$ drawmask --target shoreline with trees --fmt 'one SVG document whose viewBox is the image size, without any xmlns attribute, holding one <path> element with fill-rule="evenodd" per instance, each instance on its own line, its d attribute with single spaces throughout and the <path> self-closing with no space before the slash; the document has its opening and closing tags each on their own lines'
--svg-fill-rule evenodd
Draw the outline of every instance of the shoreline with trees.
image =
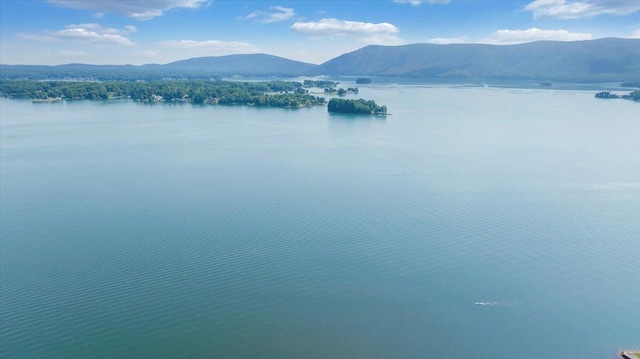
<svg viewBox="0 0 640 359">
<path fill-rule="evenodd" d="M 374 101 L 370 100 L 358 99 L 357 100 L 333 98 L 328 103 L 328 112 L 334 113 L 357 114 L 380 115 L 387 115 L 387 107 L 383 105 L 381 106 L 377 105 Z"/>
<path fill-rule="evenodd" d="M 35 102 L 49 102 L 65 100 L 95 100 L 130 99 L 139 102 L 161 102 L 207 104 L 223 104 L 234 105 L 239 104 L 269 107 L 300 108 L 326 104 L 325 98 L 311 95 L 303 88 L 302 83 L 281 81 L 247 82 L 193 80 L 179 81 L 127 82 L 126 81 L 102 82 L 39 81 L 27 80 L 1 80 L 0 85 L 0 96 L 8 98 L 30 99 Z"/>
<path fill-rule="evenodd" d="M 621 95 L 609 92 L 610 91 L 605 91 L 599 92 L 595 94 L 595 98 L 604 99 L 626 99 L 638 102 L 640 102 L 640 90 L 637 90 L 625 95 Z"/>
</svg>

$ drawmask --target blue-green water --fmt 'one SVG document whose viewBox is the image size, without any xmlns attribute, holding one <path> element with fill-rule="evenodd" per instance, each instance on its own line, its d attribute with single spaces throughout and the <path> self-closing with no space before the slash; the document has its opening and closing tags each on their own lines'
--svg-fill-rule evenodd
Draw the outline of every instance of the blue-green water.
<svg viewBox="0 0 640 359">
<path fill-rule="evenodd" d="M 1 141 L 0 356 L 6 358 L 458 358 L 468 354 L 475 358 L 615 358 L 617 349 L 640 347 L 640 105 L 630 101 L 593 99 L 593 92 L 576 91 L 390 86 L 361 88 L 361 96 L 386 105 L 394 115 L 384 118 L 329 115 L 323 107 L 296 110 L 184 105 L 146 105 L 129 102 L 77 102 L 34 104 L 26 101 L 0 100 Z"/>
</svg>

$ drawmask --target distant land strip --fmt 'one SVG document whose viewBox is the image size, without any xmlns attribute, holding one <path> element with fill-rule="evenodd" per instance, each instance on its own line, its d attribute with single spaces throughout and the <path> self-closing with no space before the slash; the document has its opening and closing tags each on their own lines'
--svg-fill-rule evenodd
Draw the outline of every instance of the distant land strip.
<svg viewBox="0 0 640 359">
<path fill-rule="evenodd" d="M 178 79 L 217 79 L 236 76 L 254 78 L 286 78 L 319 76 L 323 75 L 332 77 L 351 76 L 355 78 L 378 77 L 440 81 L 481 80 L 525 80 L 537 83 L 566 82 L 584 83 L 605 82 L 622 82 L 631 87 L 637 87 L 640 81 L 640 39 L 605 38 L 585 41 L 541 41 L 512 45 L 466 44 L 414 44 L 395 46 L 371 45 L 339 56 L 319 65 L 302 62 L 266 54 L 244 54 L 186 59 L 166 64 L 126 65 L 107 65 L 71 64 L 52 66 L 36 65 L 0 65 L 0 79 L 75 80 L 123 81 Z"/>
</svg>

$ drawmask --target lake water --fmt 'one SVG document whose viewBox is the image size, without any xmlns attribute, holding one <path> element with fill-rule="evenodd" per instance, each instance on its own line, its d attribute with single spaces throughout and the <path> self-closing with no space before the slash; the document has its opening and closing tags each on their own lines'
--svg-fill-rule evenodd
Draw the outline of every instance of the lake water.
<svg viewBox="0 0 640 359">
<path fill-rule="evenodd" d="M 86 101 L 36 104 L 26 101 L 0 99 L 1 141 L 0 356 L 4 358 L 456 358 L 615 358 L 618 350 L 640 346 L 640 104 L 622 100 L 597 100 L 593 91 L 379 85 L 361 88 L 360 96 L 387 105 L 392 115 L 386 118 L 330 115 L 324 106 L 300 110 Z"/>
</svg>

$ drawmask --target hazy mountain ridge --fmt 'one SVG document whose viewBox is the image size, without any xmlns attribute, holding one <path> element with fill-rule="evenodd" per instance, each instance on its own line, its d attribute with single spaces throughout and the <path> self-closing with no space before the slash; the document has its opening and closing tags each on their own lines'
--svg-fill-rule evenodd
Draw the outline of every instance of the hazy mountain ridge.
<svg viewBox="0 0 640 359">
<path fill-rule="evenodd" d="M 102 65 L 72 64 L 53 66 L 25 65 L 0 65 L 0 78 L 31 78 L 40 79 L 70 77 L 109 79 L 163 78 L 231 76 L 262 77 L 270 76 L 285 77 L 324 75 L 331 76 L 369 76 L 452 79 L 525 79 L 541 81 L 571 81 L 580 82 L 631 81 L 640 80 L 640 39 L 627 39 L 610 38 L 594 40 L 569 42 L 545 41 L 514 45 L 460 44 L 443 45 L 427 44 L 416 44 L 397 46 L 386 46 L 372 45 L 339 56 L 320 65 L 316 65 L 265 54 L 250 54 L 192 58 L 166 64 L 128 65 Z"/>
<path fill-rule="evenodd" d="M 22 78 L 45 79 L 74 77 L 79 78 L 92 78 L 100 80 L 112 80 L 116 79 L 125 80 L 171 78 L 207 78 L 221 76 L 255 76 L 292 77 L 307 73 L 317 65 L 292 60 L 276 56 L 264 54 L 240 54 L 215 57 L 200 57 L 177 61 L 166 64 L 122 65 L 67 64 L 54 66 L 38 65 L 0 65 L 0 78 Z"/>
<path fill-rule="evenodd" d="M 455 44 L 448 45 L 416 44 L 397 46 L 379 46 L 373 45 L 342 55 L 314 68 L 311 74 L 380 76 L 458 78 L 503 78 L 578 81 L 623 81 L 627 78 L 640 78 L 640 39 L 615 39 L 611 38 L 587 41 L 565 42 L 542 41 L 515 45 Z"/>
<path fill-rule="evenodd" d="M 202 71 L 208 69 L 215 71 L 221 75 L 268 75 L 297 76 L 311 71 L 316 65 L 292 60 L 267 54 L 249 54 L 245 55 L 231 55 L 215 57 L 203 57 L 187 59 L 174 62 L 163 65 L 155 65 L 165 69 L 176 70 Z M 147 67 L 151 65 L 144 65 L 141 67 Z"/>
</svg>

